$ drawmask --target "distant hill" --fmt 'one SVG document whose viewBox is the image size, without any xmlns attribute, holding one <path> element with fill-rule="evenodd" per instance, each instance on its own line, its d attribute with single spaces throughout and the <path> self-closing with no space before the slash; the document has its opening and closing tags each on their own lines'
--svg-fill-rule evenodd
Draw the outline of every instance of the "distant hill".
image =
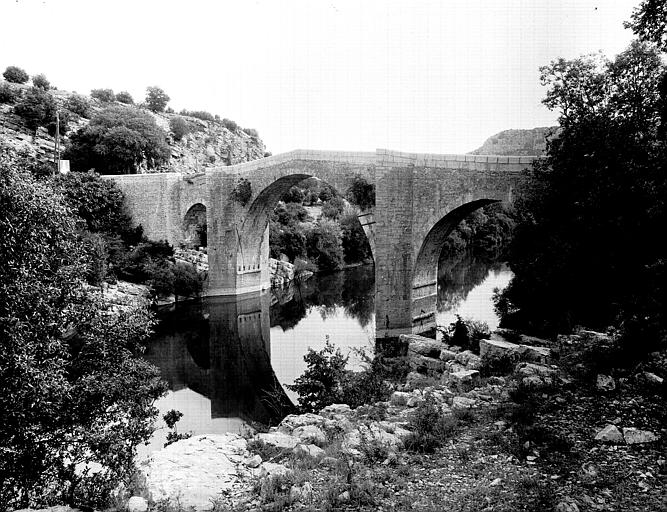
<svg viewBox="0 0 667 512">
<path fill-rule="evenodd" d="M 546 138 L 558 132 L 559 127 L 554 127 L 541 127 L 530 129 L 511 129 L 502 131 L 488 138 L 481 147 L 469 153 L 475 155 L 499 155 L 504 156 L 508 155 L 521 156 L 544 156 L 546 149 Z"/>
<path fill-rule="evenodd" d="M 214 166 L 231 165 L 264 157 L 266 152 L 265 144 L 251 129 L 248 134 L 240 127 L 229 129 L 219 120 L 207 121 L 191 116 L 172 113 L 155 113 L 142 109 L 154 117 L 157 124 L 167 133 L 167 141 L 171 149 L 171 160 L 163 167 L 147 172 L 168 172 L 197 173 Z M 41 126 L 35 135 L 26 127 L 21 118 L 13 113 L 14 104 L 0 103 L 0 139 L 4 143 L 27 152 L 38 161 L 48 161 L 53 159 L 55 140 Z M 169 120 L 179 116 L 185 119 L 191 131 L 177 142 L 170 132 Z M 88 124 L 89 119 L 71 113 L 69 133 L 61 138 L 61 143 L 66 145 L 68 141 L 67 135 Z M 75 93 L 61 90 L 50 90 L 56 101 L 62 109 L 68 98 Z M 92 117 L 108 105 L 87 96 L 91 106 L 88 116 Z M 10 83 L 11 87 L 21 94 L 30 86 Z M 0 84 L 8 83 L 0 79 Z M 141 106 L 132 106 L 138 110 Z"/>
</svg>

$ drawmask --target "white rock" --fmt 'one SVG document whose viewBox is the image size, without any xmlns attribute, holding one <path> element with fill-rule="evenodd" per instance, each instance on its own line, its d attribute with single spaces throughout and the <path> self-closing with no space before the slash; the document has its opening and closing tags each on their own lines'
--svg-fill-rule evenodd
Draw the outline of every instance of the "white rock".
<svg viewBox="0 0 667 512">
<path fill-rule="evenodd" d="M 313 444 L 298 444 L 293 450 L 294 455 L 316 459 L 324 457 L 325 451 L 317 446 Z"/>
<path fill-rule="evenodd" d="M 300 442 L 312 443 L 320 445 L 326 444 L 327 438 L 323 431 L 318 427 L 314 425 L 303 425 L 305 426 L 298 427 L 293 430 L 292 435 L 299 438 Z"/>
<path fill-rule="evenodd" d="M 411 393 L 398 391 L 392 393 L 390 400 L 390 404 L 400 406 L 407 404 L 408 400 L 412 397 Z"/>
<path fill-rule="evenodd" d="M 600 391 L 604 392 L 608 392 L 612 391 L 616 389 L 616 385 L 613 377 L 603 374 L 598 374 L 596 381 L 596 388 Z"/>
<path fill-rule="evenodd" d="M 406 403 L 406 406 L 412 408 L 416 407 L 425 401 L 424 400 L 421 396 L 411 396 Z"/>
<path fill-rule="evenodd" d="M 141 497 L 137 496 L 132 496 L 129 500 L 127 504 L 127 512 L 146 512 L 148 509 L 148 504 L 147 500 Z"/>
<path fill-rule="evenodd" d="M 331 405 L 324 407 L 319 413 L 321 416 L 328 417 L 335 414 L 345 414 L 350 412 L 351 410 L 350 406 L 346 404 L 331 404 Z"/>
<path fill-rule="evenodd" d="M 579 508 L 577 504 L 573 500 L 569 499 L 565 499 L 557 504 L 555 508 L 555 512 L 579 512 Z"/>
<path fill-rule="evenodd" d="M 634 428 L 630 427 L 623 429 L 623 435 L 625 440 L 627 444 L 641 444 L 653 442 L 658 441 L 658 436 L 650 431 L 641 430 Z"/>
<path fill-rule="evenodd" d="M 259 467 L 262 462 L 262 459 L 260 455 L 256 454 L 250 458 L 246 461 L 246 465 L 251 468 L 255 468 Z"/>
<path fill-rule="evenodd" d="M 476 400 L 468 398 L 459 396 L 455 396 L 452 400 L 452 409 L 468 409 L 472 408 L 476 406 Z"/>
<path fill-rule="evenodd" d="M 551 350 L 546 347 L 528 345 L 512 343 L 492 334 L 492 339 L 484 340 L 480 340 L 480 357 L 485 358 L 493 358 L 506 357 L 515 362 L 522 361 L 548 363 L 551 358 Z"/>
<path fill-rule="evenodd" d="M 663 378 L 653 373 L 644 371 L 642 375 L 645 381 L 648 383 L 655 385 L 660 386 L 663 384 L 664 380 Z"/>
<path fill-rule="evenodd" d="M 623 443 L 624 438 L 619 429 L 613 424 L 609 424 L 597 433 L 594 440 L 610 443 Z"/>
<path fill-rule="evenodd" d="M 301 439 L 297 437 L 280 432 L 270 432 L 268 433 L 261 433 L 257 435 L 258 439 L 266 444 L 274 446 L 277 448 L 287 449 L 291 449 L 301 442 Z"/>
<path fill-rule="evenodd" d="M 457 353 L 451 350 L 443 348 L 440 353 L 440 354 L 439 358 L 444 361 L 454 360 L 456 357 Z"/>
<path fill-rule="evenodd" d="M 463 370 L 449 374 L 447 382 L 461 392 L 468 391 L 479 385 L 480 379 L 480 372 L 477 370 Z"/>
<path fill-rule="evenodd" d="M 533 389 L 542 389 L 554 385 L 557 377 L 557 370 L 541 364 L 523 362 L 518 364 L 515 369 L 515 371 L 521 379 L 522 384 Z"/>
<path fill-rule="evenodd" d="M 285 466 L 281 464 L 277 463 L 267 462 L 263 462 L 260 467 L 260 477 L 262 478 L 276 476 L 287 476 L 291 471 Z"/>
<path fill-rule="evenodd" d="M 489 486 L 494 487 L 500 485 L 502 481 L 501 478 L 495 478 L 489 485 Z"/>
<path fill-rule="evenodd" d="M 409 358 L 409 364 L 410 368 L 417 371 L 436 372 L 441 372 L 445 369 L 444 361 L 438 359 L 425 356 L 421 355 L 414 355 Z"/>
<path fill-rule="evenodd" d="M 408 351 L 425 356 L 433 358 L 439 357 L 441 349 L 443 348 L 443 343 L 426 337 L 414 334 L 403 334 L 399 336 L 399 342 L 407 343 L 408 347 Z"/>
<path fill-rule="evenodd" d="M 456 354 L 455 361 L 462 365 L 467 369 L 479 369 L 481 366 L 481 358 L 472 352 L 468 350 Z"/>
<path fill-rule="evenodd" d="M 296 428 L 308 425 L 322 426 L 326 420 L 322 416 L 311 413 L 305 413 L 307 414 L 295 415 L 288 415 L 280 423 L 279 429 L 287 433 L 291 433 Z"/>
</svg>

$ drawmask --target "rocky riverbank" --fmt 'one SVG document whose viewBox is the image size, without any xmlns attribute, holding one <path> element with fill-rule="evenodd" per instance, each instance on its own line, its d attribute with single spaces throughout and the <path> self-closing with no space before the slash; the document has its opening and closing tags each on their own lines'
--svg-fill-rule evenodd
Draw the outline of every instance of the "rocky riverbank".
<svg viewBox="0 0 667 512">
<path fill-rule="evenodd" d="M 587 358 L 613 343 L 613 339 L 603 334 L 586 331 L 561 338 L 556 343 L 516 336 L 510 341 L 498 333 L 480 343 L 480 355 L 418 336 L 403 337 L 409 349 L 405 362 L 411 370 L 403 381 L 392 383 L 393 391 L 388 400 L 352 409 L 344 404 L 333 404 L 314 414 L 291 415 L 266 432 L 197 436 L 171 445 L 158 452 L 141 468 L 147 478 L 143 496 L 151 503 L 183 509 L 258 510 L 552 510 L 574 512 L 580 510 L 658 510 L 666 504 L 665 426 L 664 377 L 667 361 L 665 354 L 655 354 L 651 362 L 626 375 L 619 371 L 599 373 Z"/>
</svg>

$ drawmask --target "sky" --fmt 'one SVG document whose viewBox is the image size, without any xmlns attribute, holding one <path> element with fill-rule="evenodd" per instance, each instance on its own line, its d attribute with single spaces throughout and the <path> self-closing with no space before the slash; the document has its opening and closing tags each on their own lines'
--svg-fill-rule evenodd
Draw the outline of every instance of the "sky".
<svg viewBox="0 0 667 512">
<path fill-rule="evenodd" d="M 633 35 L 622 26 L 640 0 L 246 0 L 0 0 L 0 70 L 15 64 L 33 75 L 43 72 L 55 87 L 87 94 L 95 87 L 129 91 L 137 102 L 145 97 L 146 87 L 156 85 L 167 91 L 173 109 L 204 110 L 234 120 L 242 127 L 257 129 L 269 150 L 275 154 L 296 149 L 371 151 L 380 148 L 423 153 L 464 153 L 479 147 L 485 139 L 501 130 L 555 125 L 557 116 L 540 104 L 545 92 L 539 81 L 539 67 L 559 57 L 572 58 L 599 50 L 611 57 L 626 48 Z"/>
</svg>

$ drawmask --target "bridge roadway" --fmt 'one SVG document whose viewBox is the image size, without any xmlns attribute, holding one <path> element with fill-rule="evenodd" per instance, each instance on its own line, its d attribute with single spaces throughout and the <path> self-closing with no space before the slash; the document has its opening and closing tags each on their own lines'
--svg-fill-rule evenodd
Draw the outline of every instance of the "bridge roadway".
<svg viewBox="0 0 667 512">
<path fill-rule="evenodd" d="M 359 174 L 376 187 L 376 203 L 374 209 L 361 213 L 360 220 L 373 249 L 376 277 L 376 334 L 378 338 L 391 338 L 403 333 L 420 333 L 435 327 L 437 287 L 437 261 L 446 237 L 457 224 L 474 210 L 494 202 L 512 202 L 521 185 L 528 179 L 524 169 L 532 167 L 533 157 L 418 154 L 379 149 L 375 152 L 343 152 L 298 150 L 232 166 L 209 168 L 202 174 L 186 175 L 171 173 L 107 176 L 117 182 L 125 193 L 129 210 L 135 222 L 142 225 L 147 237 L 177 245 L 191 235 L 192 218 L 206 217 L 210 269 L 206 294 L 212 296 L 237 295 L 264 290 L 270 286 L 268 228 L 269 215 L 281 197 L 292 186 L 309 177 L 322 179 L 343 194 Z M 252 193 L 244 205 L 232 194 L 247 179 Z"/>
</svg>

